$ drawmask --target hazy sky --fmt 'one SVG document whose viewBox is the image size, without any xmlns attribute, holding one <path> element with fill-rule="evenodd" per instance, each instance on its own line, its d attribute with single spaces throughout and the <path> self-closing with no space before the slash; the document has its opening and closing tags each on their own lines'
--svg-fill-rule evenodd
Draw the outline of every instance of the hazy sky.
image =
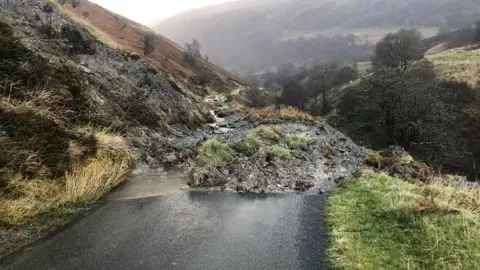
<svg viewBox="0 0 480 270">
<path fill-rule="evenodd" d="M 112 11 L 131 19 L 140 23 L 147 24 L 163 19 L 176 14 L 180 12 L 209 5 L 232 1 L 230 0 L 90 0 Z"/>
</svg>

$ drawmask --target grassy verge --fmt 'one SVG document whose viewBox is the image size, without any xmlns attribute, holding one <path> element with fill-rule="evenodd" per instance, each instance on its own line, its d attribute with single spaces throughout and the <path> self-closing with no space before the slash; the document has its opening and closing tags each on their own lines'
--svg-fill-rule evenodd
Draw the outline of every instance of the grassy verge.
<svg viewBox="0 0 480 270">
<path fill-rule="evenodd" d="M 331 234 L 329 254 L 335 269 L 477 269 L 480 262 L 479 191 L 478 189 L 461 191 L 438 184 L 425 185 L 406 182 L 382 174 L 366 171 L 357 181 L 344 184 L 333 194 L 329 197 L 326 209 L 326 215 Z"/>
</svg>

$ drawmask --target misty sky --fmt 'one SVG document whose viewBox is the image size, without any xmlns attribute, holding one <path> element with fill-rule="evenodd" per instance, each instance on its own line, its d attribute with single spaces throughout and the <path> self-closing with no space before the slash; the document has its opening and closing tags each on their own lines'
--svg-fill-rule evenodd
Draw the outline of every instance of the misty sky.
<svg viewBox="0 0 480 270">
<path fill-rule="evenodd" d="M 190 9 L 197 8 L 209 5 L 232 1 L 233 0 L 90 0 L 110 10 L 140 23 L 149 24 Z"/>
</svg>

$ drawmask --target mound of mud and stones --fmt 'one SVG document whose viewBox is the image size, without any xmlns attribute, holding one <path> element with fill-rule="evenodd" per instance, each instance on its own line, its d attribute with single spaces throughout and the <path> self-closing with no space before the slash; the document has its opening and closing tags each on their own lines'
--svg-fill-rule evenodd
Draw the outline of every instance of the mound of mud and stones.
<svg viewBox="0 0 480 270">
<path fill-rule="evenodd" d="M 290 119 L 286 120 L 278 119 L 263 119 L 259 117 L 234 114 L 222 120 L 205 134 L 203 143 L 199 143 L 195 164 L 190 174 L 189 186 L 194 187 L 219 187 L 223 190 L 230 191 L 264 193 L 276 192 L 303 191 L 321 192 L 331 190 L 339 180 L 351 178 L 363 165 L 367 153 L 366 149 L 355 144 L 350 139 L 327 124 L 320 122 Z"/>
</svg>

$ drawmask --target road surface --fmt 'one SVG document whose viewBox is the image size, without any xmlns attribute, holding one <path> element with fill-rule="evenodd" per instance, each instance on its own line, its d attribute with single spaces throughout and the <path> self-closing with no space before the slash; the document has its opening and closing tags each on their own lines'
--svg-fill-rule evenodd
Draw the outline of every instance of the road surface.
<svg viewBox="0 0 480 270">
<path fill-rule="evenodd" d="M 292 194 L 268 195 L 246 195 L 217 192 L 200 192 L 184 191 L 172 195 L 110 201 L 85 218 L 51 238 L 19 254 L 0 264 L 0 269 L 59 269 L 221 269 L 326 269 L 324 250 L 325 233 L 323 228 L 322 217 L 324 197 L 320 195 L 309 196 Z"/>
</svg>

